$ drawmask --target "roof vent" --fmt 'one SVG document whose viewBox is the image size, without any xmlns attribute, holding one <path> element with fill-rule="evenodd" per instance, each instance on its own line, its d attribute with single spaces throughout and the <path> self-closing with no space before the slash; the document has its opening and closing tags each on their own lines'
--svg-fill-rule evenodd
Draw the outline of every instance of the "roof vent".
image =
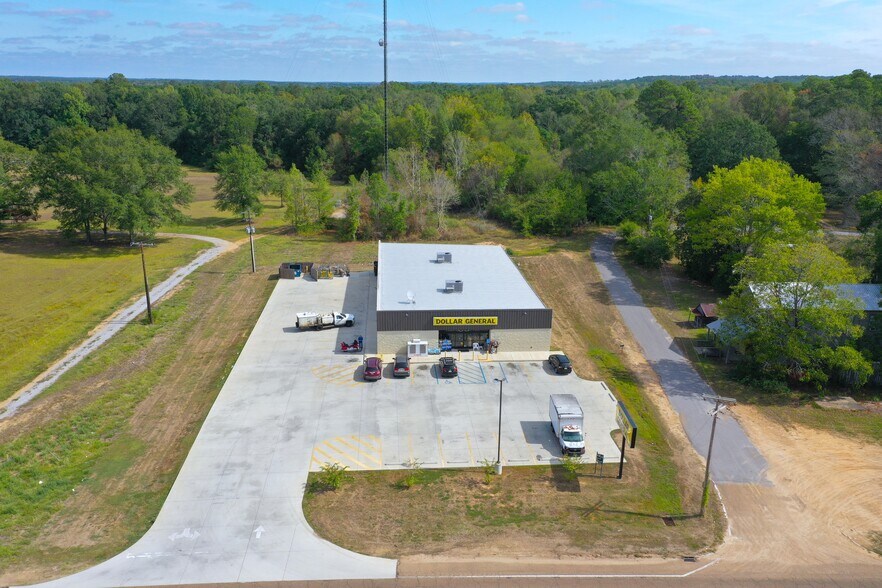
<svg viewBox="0 0 882 588">
<path fill-rule="evenodd" d="M 460 280 L 446 280 L 444 292 L 447 293 L 459 292 L 459 293 L 463 292 L 463 282 Z"/>
<path fill-rule="evenodd" d="M 452 252 L 436 252 L 436 263 L 452 263 Z"/>
</svg>

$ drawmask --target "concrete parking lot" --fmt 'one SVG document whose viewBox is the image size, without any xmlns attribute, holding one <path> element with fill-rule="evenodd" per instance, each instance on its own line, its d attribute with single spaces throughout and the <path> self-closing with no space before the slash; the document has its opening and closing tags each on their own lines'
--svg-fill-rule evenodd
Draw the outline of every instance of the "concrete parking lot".
<svg viewBox="0 0 882 588">
<path fill-rule="evenodd" d="M 327 281 L 280 280 L 209 414 L 152 529 L 127 551 L 90 570 L 48 584 L 54 586 L 126 586 L 195 583 L 395 577 L 396 562 L 348 552 L 315 536 L 302 516 L 301 503 L 308 471 L 328 462 L 340 462 L 354 470 L 397 469 L 413 459 L 428 467 L 469 467 L 496 460 L 499 378 L 503 381 L 502 463 L 512 466 L 545 463 L 559 455 L 548 421 L 548 394 L 567 391 L 579 397 L 586 414 L 589 459 L 599 450 L 609 463 L 618 459 L 618 451 L 609 433 L 614 427 L 615 402 L 602 383 L 582 381 L 574 375 L 554 376 L 541 361 L 515 361 L 487 355 L 488 361 L 461 361 L 459 378 L 442 380 L 431 363 L 413 363 L 411 379 L 393 380 L 387 366 L 384 379 L 373 384 L 362 381 L 361 367 L 364 356 L 339 352 L 339 344 L 363 335 L 368 353 L 376 349 L 374 276 L 370 272 Z M 345 311 L 356 315 L 355 327 L 301 332 L 294 325 L 297 311 Z"/>
</svg>

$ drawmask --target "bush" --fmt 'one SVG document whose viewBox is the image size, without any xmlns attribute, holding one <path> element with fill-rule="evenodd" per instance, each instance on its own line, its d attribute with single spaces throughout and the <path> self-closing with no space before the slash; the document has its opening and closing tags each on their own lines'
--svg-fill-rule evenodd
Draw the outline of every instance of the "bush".
<svg viewBox="0 0 882 588">
<path fill-rule="evenodd" d="M 856 391 L 865 385 L 873 373 L 873 369 L 872 365 L 860 352 L 853 348 L 845 346 L 841 346 L 831 351 L 828 361 L 828 363 L 832 371 L 836 372 L 841 382 L 851 387 L 851 389 Z"/>
<path fill-rule="evenodd" d="M 618 236 L 627 242 L 630 241 L 633 236 L 641 233 L 641 229 L 637 223 L 629 220 L 630 221 L 625 221 L 618 226 L 617 231 Z"/>
<path fill-rule="evenodd" d="M 347 471 L 349 467 L 336 463 L 325 463 L 320 468 L 320 472 L 315 474 L 315 478 L 309 485 L 307 490 L 311 492 L 332 491 L 339 490 L 348 479 Z"/>
<path fill-rule="evenodd" d="M 571 481 L 575 481 L 577 479 L 583 465 L 581 456 L 563 455 L 560 461 L 561 466 L 565 473 L 566 478 Z"/>
<path fill-rule="evenodd" d="M 404 478 L 399 482 L 399 487 L 406 489 L 412 488 L 414 486 L 423 481 L 424 470 L 423 469 L 422 463 L 415 459 L 412 459 L 403 464 L 408 470 L 408 472 Z"/>
</svg>

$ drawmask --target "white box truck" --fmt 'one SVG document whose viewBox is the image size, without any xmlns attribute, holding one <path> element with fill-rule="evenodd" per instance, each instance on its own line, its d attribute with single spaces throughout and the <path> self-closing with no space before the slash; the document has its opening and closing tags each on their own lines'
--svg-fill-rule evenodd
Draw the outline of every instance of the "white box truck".
<svg viewBox="0 0 882 588">
<path fill-rule="evenodd" d="M 583 433 L 584 418 L 582 409 L 576 397 L 571 394 L 550 394 L 549 413 L 552 429 L 560 445 L 563 455 L 583 455 L 585 451 L 585 443 Z"/>
<path fill-rule="evenodd" d="M 308 329 L 310 328 L 318 330 L 328 327 L 340 327 L 344 326 L 349 327 L 354 324 L 355 318 L 354 314 L 347 314 L 331 312 L 327 313 L 303 312 L 296 314 L 296 326 L 300 329 Z"/>
</svg>

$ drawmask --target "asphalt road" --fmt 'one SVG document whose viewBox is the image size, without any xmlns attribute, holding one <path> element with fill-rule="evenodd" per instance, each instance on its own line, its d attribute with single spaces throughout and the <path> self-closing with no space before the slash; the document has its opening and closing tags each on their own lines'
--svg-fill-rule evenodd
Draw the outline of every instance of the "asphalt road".
<svg viewBox="0 0 882 588">
<path fill-rule="evenodd" d="M 146 312 L 146 298 L 142 297 L 133 303 L 105 319 L 84 342 L 71 350 L 44 372 L 0 405 L 0 419 L 5 419 L 14 415 L 18 410 L 52 385 L 65 373 L 102 345 L 137 317 Z M 179 268 L 168 278 L 150 290 L 151 302 L 155 304 L 182 282 L 190 274 L 233 246 L 231 242 L 217 238 L 197 235 L 170 233 L 158 233 L 159 237 L 187 238 L 213 243 L 213 247 L 203 251 L 188 264 Z"/>
<path fill-rule="evenodd" d="M 711 427 L 711 412 L 715 404 L 702 398 L 703 395 L 714 395 L 713 391 L 702 379 L 664 328 L 656 321 L 613 254 L 614 236 L 604 235 L 597 238 L 592 249 L 592 255 L 599 272 L 626 324 L 641 347 L 646 358 L 659 377 L 661 384 L 673 407 L 679 414 L 686 433 L 694 447 L 702 456 L 706 457 Z M 715 482 L 770 484 L 764 474 L 768 464 L 749 439 L 737 421 L 724 412 L 717 424 L 711 467 L 711 473 Z"/>
</svg>

